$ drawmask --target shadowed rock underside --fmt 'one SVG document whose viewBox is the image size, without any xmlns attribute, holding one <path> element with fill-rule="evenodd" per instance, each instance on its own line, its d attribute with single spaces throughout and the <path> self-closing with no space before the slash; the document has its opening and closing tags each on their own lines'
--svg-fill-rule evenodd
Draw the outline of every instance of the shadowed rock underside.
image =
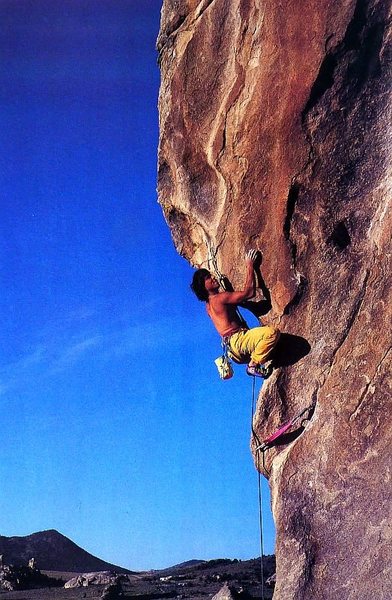
<svg viewBox="0 0 392 600">
<path fill-rule="evenodd" d="M 309 354 L 278 369 L 262 388 L 254 424 L 258 439 L 264 439 L 281 423 L 315 401 L 316 407 L 312 420 L 291 444 L 277 446 L 267 452 L 264 473 L 269 476 L 277 535 L 277 581 L 274 600 L 337 598 L 351 600 L 366 598 L 369 587 L 379 600 L 392 598 L 392 577 L 388 556 L 391 550 L 391 415 L 390 362 L 391 355 L 390 240 L 391 225 L 389 161 L 391 123 L 390 20 L 387 2 L 371 0 L 319 0 L 278 2 L 270 0 L 164 0 L 158 46 L 162 76 L 160 98 L 159 199 L 178 251 L 195 266 L 211 266 L 209 251 L 236 288 L 244 282 L 244 251 L 257 246 L 263 253 L 262 272 L 272 299 L 272 309 L 262 320 L 278 325 L 283 332 L 304 338 L 310 346 Z M 256 466 L 262 470 L 262 464 L 253 439 Z"/>
</svg>

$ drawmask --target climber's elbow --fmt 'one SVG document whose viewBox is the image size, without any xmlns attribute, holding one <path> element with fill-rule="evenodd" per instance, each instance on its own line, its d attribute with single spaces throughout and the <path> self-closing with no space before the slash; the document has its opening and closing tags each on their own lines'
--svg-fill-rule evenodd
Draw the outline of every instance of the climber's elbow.
<svg viewBox="0 0 392 600">
<path fill-rule="evenodd" d="M 255 287 L 253 284 L 252 286 L 248 286 L 243 292 L 244 296 L 244 300 L 248 300 L 254 297 L 256 292 Z"/>
</svg>

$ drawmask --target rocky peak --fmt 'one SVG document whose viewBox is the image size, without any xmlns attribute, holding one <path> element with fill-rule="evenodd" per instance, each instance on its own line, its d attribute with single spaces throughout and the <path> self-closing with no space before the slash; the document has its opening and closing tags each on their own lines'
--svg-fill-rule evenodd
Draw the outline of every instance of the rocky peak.
<svg viewBox="0 0 392 600">
<path fill-rule="evenodd" d="M 270 480 L 277 533 L 277 580 L 274 600 L 333 598 L 356 599 L 366 597 L 368 582 L 373 580 L 373 594 L 386 600 L 392 593 L 391 572 L 387 560 L 391 545 L 390 439 L 388 416 L 391 409 L 390 371 L 391 325 L 390 269 L 391 245 L 390 179 L 387 175 L 390 158 L 390 34 L 387 3 L 373 0 L 275 2 L 242 0 L 164 0 L 158 44 L 162 74 L 160 97 L 159 198 L 178 251 L 195 266 L 217 265 L 235 287 L 244 283 L 243 251 L 257 246 L 263 253 L 262 271 L 273 305 L 263 321 L 276 323 L 286 335 L 281 346 L 281 366 L 262 388 L 254 424 L 258 439 L 265 439 L 278 425 L 313 403 L 317 406 L 308 427 L 267 452 L 264 468 L 253 440 L 256 464 Z M 295 353 L 300 341 L 306 352 Z"/>
</svg>

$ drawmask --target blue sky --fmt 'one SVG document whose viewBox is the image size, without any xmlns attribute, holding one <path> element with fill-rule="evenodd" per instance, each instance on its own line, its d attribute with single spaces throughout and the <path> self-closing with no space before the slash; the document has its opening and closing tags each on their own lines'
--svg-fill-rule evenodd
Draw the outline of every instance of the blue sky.
<svg viewBox="0 0 392 600">
<path fill-rule="evenodd" d="M 257 476 L 249 449 L 251 398 L 251 382 L 239 366 L 232 381 L 220 382 L 213 361 L 220 352 L 219 339 L 189 287 L 192 270 L 175 251 L 156 198 L 157 100 L 159 81 L 155 47 L 161 4 L 159 0 L 61 0 L 3 0 L 0 4 L 1 29 L 0 36 L 0 277 L 1 287 L 0 392 L 3 459 L 0 464 L 0 535 L 23 535 L 53 527 L 98 557 L 136 570 L 159 568 L 194 558 L 249 558 L 259 555 L 257 499 Z M 265 551 L 273 552 L 273 525 L 267 514 Z M 268 491 L 264 482 L 265 506 Z"/>
</svg>

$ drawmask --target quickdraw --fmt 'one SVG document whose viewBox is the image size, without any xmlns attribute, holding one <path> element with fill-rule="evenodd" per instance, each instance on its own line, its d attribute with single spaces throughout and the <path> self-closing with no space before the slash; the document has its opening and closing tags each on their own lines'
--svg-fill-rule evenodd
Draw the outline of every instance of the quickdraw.
<svg viewBox="0 0 392 600">
<path fill-rule="evenodd" d="M 281 437 L 285 434 L 307 413 L 307 418 L 302 420 L 301 425 L 302 427 L 306 421 L 309 421 L 314 411 L 315 405 L 316 404 L 312 404 L 304 409 L 294 417 L 282 425 L 271 435 L 258 446 L 256 447 L 255 452 L 259 451 L 264 452 L 274 446 Z"/>
</svg>

